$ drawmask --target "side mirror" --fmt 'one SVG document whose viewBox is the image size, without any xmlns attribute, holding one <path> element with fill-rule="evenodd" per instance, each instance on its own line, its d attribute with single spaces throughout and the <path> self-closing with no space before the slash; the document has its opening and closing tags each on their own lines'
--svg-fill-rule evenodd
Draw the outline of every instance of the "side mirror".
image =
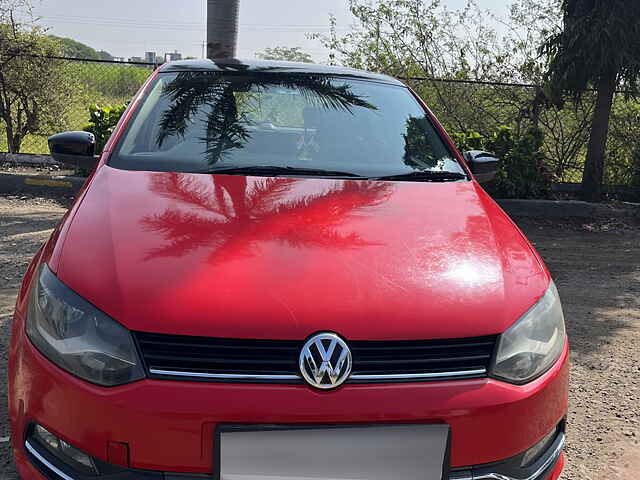
<svg viewBox="0 0 640 480">
<path fill-rule="evenodd" d="M 493 179 L 498 171 L 500 160 L 494 156 L 494 154 L 482 151 L 475 150 L 464 152 L 464 157 L 478 182 L 483 183 L 487 182 Z"/>
<path fill-rule="evenodd" d="M 79 168 L 93 169 L 98 161 L 95 155 L 95 138 L 93 134 L 82 131 L 71 131 L 53 135 L 48 138 L 49 149 L 53 159 L 60 163 Z"/>
</svg>

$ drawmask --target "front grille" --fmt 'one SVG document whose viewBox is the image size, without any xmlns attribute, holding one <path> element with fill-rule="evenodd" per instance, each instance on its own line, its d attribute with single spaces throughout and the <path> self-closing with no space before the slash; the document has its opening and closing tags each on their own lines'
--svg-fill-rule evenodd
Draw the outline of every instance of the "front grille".
<svg viewBox="0 0 640 480">
<path fill-rule="evenodd" d="M 265 375 L 280 375 L 297 374 L 297 360 L 301 343 L 297 341 L 263 340 L 234 339 L 168 335 L 144 333 L 137 333 L 136 336 L 145 361 L 149 370 L 200 372 L 213 374 L 244 375 L 258 374 Z"/>
<path fill-rule="evenodd" d="M 298 383 L 302 382 L 298 367 L 298 356 L 305 341 L 239 339 L 180 336 L 137 332 L 135 335 L 150 376 L 165 379 L 283 383 Z M 393 341 L 347 341 L 352 353 L 353 367 L 349 383 L 404 381 L 418 381 L 484 377 L 489 367 L 497 337 L 493 336 L 445 340 Z"/>
<path fill-rule="evenodd" d="M 471 375 L 484 376 L 489 366 L 497 336 L 460 339 L 412 341 L 365 341 L 349 342 L 353 358 L 353 370 L 352 377 L 364 380 L 369 376 L 373 380 L 380 376 L 405 376 L 414 375 L 418 381 L 422 374 L 435 377 L 464 372 L 482 372 Z"/>
</svg>

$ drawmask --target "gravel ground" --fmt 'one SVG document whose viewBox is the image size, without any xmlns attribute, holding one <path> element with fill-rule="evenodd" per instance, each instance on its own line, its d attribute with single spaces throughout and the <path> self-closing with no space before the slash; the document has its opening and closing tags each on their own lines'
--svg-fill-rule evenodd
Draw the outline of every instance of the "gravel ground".
<svg viewBox="0 0 640 480">
<path fill-rule="evenodd" d="M 9 162 L 0 163 L 0 173 L 25 174 L 36 176 L 67 175 L 74 175 L 74 170 L 72 169 L 62 168 L 56 165 L 40 166 L 24 166 Z"/>
<path fill-rule="evenodd" d="M 10 434 L 7 416 L 6 395 L 6 368 L 8 344 L 10 335 L 10 323 L 16 295 L 24 272 L 37 249 L 47 238 L 66 210 L 69 201 L 63 198 L 55 200 L 27 196 L 13 197 L 0 197 L 0 398 L 0 480 L 9 480 L 15 478 L 9 447 L 8 438 Z"/>
<path fill-rule="evenodd" d="M 568 428 L 568 462 L 563 480 L 640 479 L 640 226 L 617 221 L 599 222 L 585 225 L 581 223 L 533 221 L 523 219 L 519 223 L 545 259 L 556 281 L 563 300 L 572 349 L 571 401 Z M 22 275 L 36 249 L 48 236 L 68 204 L 68 199 L 55 200 L 29 197 L 0 197 L 0 398 L 0 480 L 15 479 L 10 457 L 7 439 L 9 432 L 6 415 L 6 365 L 9 328 L 15 295 Z"/>
<path fill-rule="evenodd" d="M 640 478 L 640 224 L 631 225 L 615 220 L 590 224 L 520 220 L 519 224 L 544 258 L 555 280 L 562 298 L 572 350 L 568 431 L 568 464 L 563 478 L 567 480 L 615 479 L 636 480 Z"/>
</svg>

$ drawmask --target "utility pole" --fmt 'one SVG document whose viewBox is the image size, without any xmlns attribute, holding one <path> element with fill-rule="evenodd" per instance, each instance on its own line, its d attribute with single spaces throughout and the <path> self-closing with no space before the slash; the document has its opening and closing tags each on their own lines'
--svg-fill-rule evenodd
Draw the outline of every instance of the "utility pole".
<svg viewBox="0 0 640 480">
<path fill-rule="evenodd" d="M 237 36 L 238 32 L 239 0 L 207 0 L 207 58 L 234 58 L 236 54 Z"/>
</svg>

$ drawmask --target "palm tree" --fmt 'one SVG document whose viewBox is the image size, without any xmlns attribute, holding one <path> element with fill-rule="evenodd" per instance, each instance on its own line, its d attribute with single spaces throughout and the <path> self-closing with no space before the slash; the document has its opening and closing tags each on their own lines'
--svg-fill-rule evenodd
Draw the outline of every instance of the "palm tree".
<svg viewBox="0 0 640 480">
<path fill-rule="evenodd" d="M 620 85 L 634 93 L 639 93 L 640 67 L 640 3 L 636 0 L 563 0 L 564 24 L 563 30 L 550 38 L 541 49 L 551 58 L 547 78 L 549 89 L 557 103 L 561 104 L 563 90 L 578 97 L 590 86 L 598 90 L 582 184 L 581 198 L 585 201 L 601 201 L 606 147 L 610 118 L 616 88 Z"/>
</svg>

